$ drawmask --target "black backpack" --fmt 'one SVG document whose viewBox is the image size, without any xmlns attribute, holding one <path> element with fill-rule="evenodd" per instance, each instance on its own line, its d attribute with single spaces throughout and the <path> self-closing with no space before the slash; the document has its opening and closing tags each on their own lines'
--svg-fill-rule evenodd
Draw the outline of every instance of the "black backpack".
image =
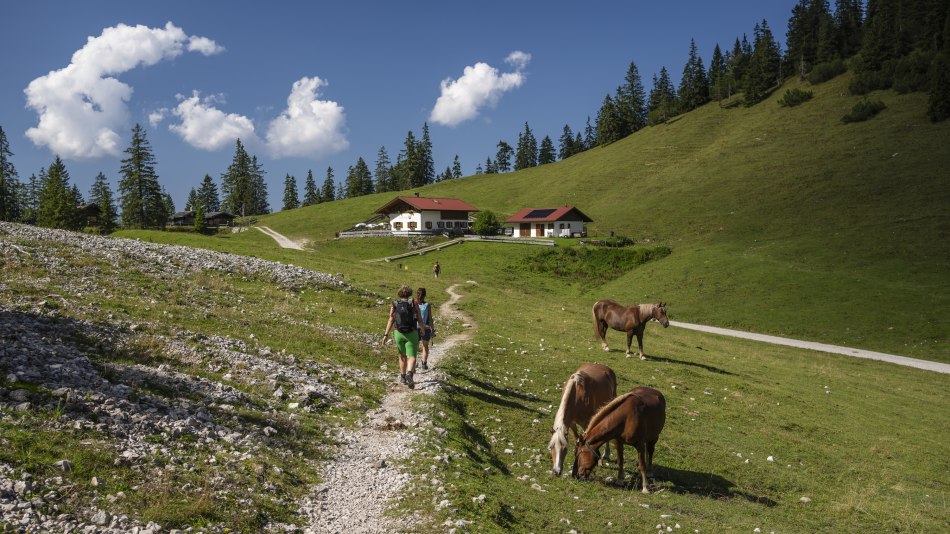
<svg viewBox="0 0 950 534">
<path fill-rule="evenodd" d="M 413 308 L 413 303 L 410 301 L 400 301 L 394 301 L 394 311 L 395 326 L 397 330 L 403 333 L 408 333 L 417 329 L 417 323 Z"/>
</svg>

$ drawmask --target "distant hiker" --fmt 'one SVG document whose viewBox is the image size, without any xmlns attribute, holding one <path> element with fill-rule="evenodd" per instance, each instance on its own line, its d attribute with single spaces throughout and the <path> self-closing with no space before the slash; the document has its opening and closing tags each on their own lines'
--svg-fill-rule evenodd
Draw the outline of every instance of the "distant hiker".
<svg viewBox="0 0 950 534">
<path fill-rule="evenodd" d="M 393 339 L 398 351 L 399 357 L 400 381 L 412 389 L 414 388 L 413 376 L 415 368 L 415 362 L 418 351 L 419 339 L 419 332 L 424 329 L 419 308 L 412 299 L 413 289 L 403 284 L 397 292 L 398 300 L 392 302 L 388 321 L 383 338 L 383 345 L 389 340 L 389 332 L 393 329 Z"/>
<path fill-rule="evenodd" d="M 435 278 L 439 278 L 440 273 L 441 271 L 441 267 L 439 263 L 440 262 L 435 262 L 432 267 L 432 270 Z"/>
<path fill-rule="evenodd" d="M 420 338 L 422 350 L 422 354 L 421 369 L 428 370 L 429 343 L 431 339 L 435 337 L 434 320 L 430 303 L 426 302 L 426 289 L 422 287 L 417 289 L 415 302 L 420 312 L 421 321 L 424 328 L 420 332 Z"/>
</svg>

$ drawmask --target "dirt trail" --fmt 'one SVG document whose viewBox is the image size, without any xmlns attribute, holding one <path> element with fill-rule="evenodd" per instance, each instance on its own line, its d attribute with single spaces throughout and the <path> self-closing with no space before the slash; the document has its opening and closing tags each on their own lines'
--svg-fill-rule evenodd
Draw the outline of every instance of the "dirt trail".
<svg viewBox="0 0 950 534">
<path fill-rule="evenodd" d="M 417 370 L 415 377 L 415 391 L 397 383 L 398 366 L 392 345 L 383 346 L 382 353 L 388 375 L 392 375 L 392 382 L 378 409 L 367 412 L 367 417 L 358 429 L 342 431 L 337 437 L 343 444 L 338 454 L 328 465 L 324 477 L 324 482 L 302 506 L 312 520 L 307 532 L 327 532 L 370 533 L 412 530 L 413 518 L 402 518 L 398 523 L 385 515 L 390 500 L 398 495 L 409 481 L 409 476 L 399 471 L 395 464 L 414 453 L 415 439 L 412 429 L 425 423 L 425 416 L 412 411 L 411 400 L 413 395 L 436 393 L 447 378 L 438 368 L 441 358 L 455 346 L 472 338 L 477 327 L 471 318 L 454 307 L 461 297 L 456 291 L 457 283 L 446 290 L 450 298 L 439 307 L 439 314 L 435 316 L 437 325 L 452 317 L 465 325 L 462 332 L 441 340 L 437 338 L 430 344 L 429 371 Z"/>
<path fill-rule="evenodd" d="M 297 250 L 305 250 L 302 246 L 279 233 L 266 226 L 255 226 L 256 229 L 271 237 L 283 248 L 287 248 Z"/>
</svg>

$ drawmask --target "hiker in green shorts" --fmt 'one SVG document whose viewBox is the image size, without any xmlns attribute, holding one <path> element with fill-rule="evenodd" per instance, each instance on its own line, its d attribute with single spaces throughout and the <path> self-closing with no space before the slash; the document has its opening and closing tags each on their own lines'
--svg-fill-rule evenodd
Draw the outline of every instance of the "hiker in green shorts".
<svg viewBox="0 0 950 534">
<path fill-rule="evenodd" d="M 415 369 L 415 361 L 418 353 L 419 339 L 419 332 L 424 329 L 418 305 L 412 300 L 413 289 L 405 285 L 396 292 L 400 300 L 392 301 L 388 321 L 383 338 L 383 345 L 389 340 L 389 332 L 393 329 L 393 340 L 397 348 L 399 355 L 400 381 L 413 390 L 414 386 L 413 376 Z"/>
</svg>

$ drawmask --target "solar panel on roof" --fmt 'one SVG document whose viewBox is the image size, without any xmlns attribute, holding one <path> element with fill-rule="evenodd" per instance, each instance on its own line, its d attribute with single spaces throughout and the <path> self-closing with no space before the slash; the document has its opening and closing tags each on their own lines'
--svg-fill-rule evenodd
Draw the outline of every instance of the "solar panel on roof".
<svg viewBox="0 0 950 534">
<path fill-rule="evenodd" d="M 523 217 L 526 219 L 538 219 L 545 218 L 551 215 L 557 209 L 535 209 L 530 212 Z"/>
</svg>

